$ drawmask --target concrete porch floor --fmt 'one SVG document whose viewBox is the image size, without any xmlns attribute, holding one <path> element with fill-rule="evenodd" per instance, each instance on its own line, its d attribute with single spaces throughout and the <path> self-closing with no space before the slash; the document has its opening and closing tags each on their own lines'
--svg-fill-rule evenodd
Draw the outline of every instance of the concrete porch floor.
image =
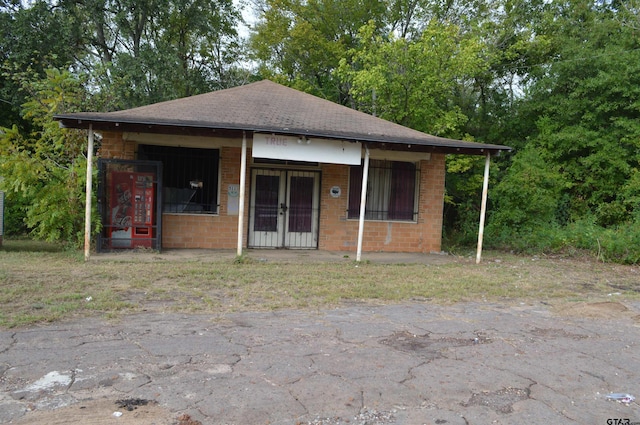
<svg viewBox="0 0 640 425">
<path fill-rule="evenodd" d="M 236 250 L 200 249 L 164 249 L 161 253 L 143 249 L 134 249 L 105 253 L 92 253 L 90 261 L 110 260 L 143 261 L 181 261 L 188 260 L 211 261 L 231 261 L 236 258 Z M 257 261 L 264 261 L 293 263 L 327 262 L 327 263 L 356 261 L 356 252 L 352 251 L 298 250 L 276 249 L 244 249 L 242 255 Z M 386 264 L 442 264 L 462 261 L 474 262 L 471 258 L 452 255 L 445 253 L 428 253 L 362 252 L 361 261 L 366 262 Z"/>
</svg>

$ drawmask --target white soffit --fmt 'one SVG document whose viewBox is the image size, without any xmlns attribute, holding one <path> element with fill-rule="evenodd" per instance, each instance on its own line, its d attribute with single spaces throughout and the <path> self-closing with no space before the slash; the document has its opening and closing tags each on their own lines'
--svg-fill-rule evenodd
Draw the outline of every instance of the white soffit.
<svg viewBox="0 0 640 425">
<path fill-rule="evenodd" d="M 205 148 L 219 148 L 225 146 L 241 147 L 241 140 L 237 139 L 216 137 L 191 136 L 181 135 L 173 135 L 146 133 L 141 133 L 123 132 L 123 140 L 128 141 L 132 141 L 143 144 L 182 147 Z"/>
</svg>

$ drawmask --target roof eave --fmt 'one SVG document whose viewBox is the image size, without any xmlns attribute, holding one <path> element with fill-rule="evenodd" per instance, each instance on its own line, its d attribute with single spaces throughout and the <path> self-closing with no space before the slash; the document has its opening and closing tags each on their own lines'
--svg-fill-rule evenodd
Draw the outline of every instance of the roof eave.
<svg viewBox="0 0 640 425">
<path fill-rule="evenodd" d="M 88 129 L 91 125 L 94 130 L 103 131 L 118 131 L 186 134 L 211 136 L 216 135 L 227 135 L 231 132 L 243 131 L 273 133 L 291 135 L 304 135 L 311 137 L 326 138 L 376 144 L 378 148 L 393 150 L 474 155 L 497 154 L 503 151 L 513 150 L 507 146 L 460 141 L 432 136 L 424 138 L 396 137 L 385 135 L 367 134 L 283 127 L 266 127 L 221 123 L 182 121 L 113 119 L 99 116 L 89 113 L 58 115 L 53 117 L 65 128 Z"/>
</svg>

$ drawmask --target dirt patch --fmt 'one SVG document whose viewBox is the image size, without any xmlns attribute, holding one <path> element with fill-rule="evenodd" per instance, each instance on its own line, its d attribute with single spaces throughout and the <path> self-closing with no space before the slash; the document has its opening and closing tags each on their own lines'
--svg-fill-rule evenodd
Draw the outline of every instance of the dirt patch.
<svg viewBox="0 0 640 425">
<path fill-rule="evenodd" d="M 123 405 L 122 400 L 101 399 L 97 400 L 88 400 L 66 407 L 56 409 L 52 411 L 46 410 L 32 411 L 13 423 L 20 425 L 36 425 L 45 424 L 52 425 L 85 424 L 100 425 L 104 424 L 135 425 L 173 425 L 180 423 L 180 419 L 172 419 L 169 411 L 159 406 L 154 402 L 148 402 L 144 404 L 126 401 Z M 190 425 L 196 422 L 185 422 Z"/>
<path fill-rule="evenodd" d="M 570 304 L 565 304 L 557 308 L 557 312 L 563 315 L 567 315 L 594 318 L 614 319 L 629 318 L 637 320 L 635 321 L 640 321 L 640 316 L 635 312 L 631 310 L 622 303 L 621 302 L 610 302 L 593 302 L 589 303 L 585 302 Z"/>
<path fill-rule="evenodd" d="M 386 338 L 381 338 L 380 343 L 384 345 L 390 346 L 399 351 L 417 353 L 421 356 L 432 360 L 443 357 L 447 349 L 472 345 L 490 343 L 491 340 L 479 334 L 474 338 L 463 338 L 449 337 L 431 338 L 429 334 L 421 335 L 412 334 L 406 331 L 399 331 Z"/>
<path fill-rule="evenodd" d="M 184 414 L 179 417 L 178 418 L 178 424 L 176 425 L 201 425 L 203 424 L 199 421 L 193 420 L 189 415 L 185 414 Z"/>
<path fill-rule="evenodd" d="M 537 327 L 531 330 L 531 332 L 534 335 L 541 337 L 564 338 L 568 338 L 576 340 L 584 339 L 589 337 L 588 335 L 578 334 L 568 332 L 564 329 L 546 328 L 539 328 Z"/>
<path fill-rule="evenodd" d="M 484 391 L 480 393 L 474 393 L 467 403 L 463 404 L 466 407 L 471 405 L 484 406 L 488 407 L 497 412 L 505 414 L 513 412 L 513 404 L 519 401 L 525 400 L 529 398 L 530 391 L 527 389 L 513 388 L 509 387 L 493 392 Z"/>
</svg>

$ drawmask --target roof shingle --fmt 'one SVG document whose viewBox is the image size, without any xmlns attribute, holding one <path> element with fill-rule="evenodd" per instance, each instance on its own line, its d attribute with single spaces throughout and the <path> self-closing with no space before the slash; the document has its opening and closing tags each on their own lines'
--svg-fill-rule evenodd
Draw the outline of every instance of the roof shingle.
<svg viewBox="0 0 640 425">
<path fill-rule="evenodd" d="M 54 117 L 67 127 L 76 128 L 88 128 L 89 124 L 100 126 L 117 125 L 124 130 L 131 125 L 160 126 L 169 133 L 172 127 L 184 128 L 257 131 L 331 138 L 345 140 L 388 144 L 392 146 L 411 145 L 438 148 L 445 151 L 470 153 L 497 152 L 511 149 L 506 146 L 476 143 L 438 137 L 417 131 L 267 80 L 232 88 L 115 112 L 99 113 L 90 112 L 58 115 Z"/>
</svg>

